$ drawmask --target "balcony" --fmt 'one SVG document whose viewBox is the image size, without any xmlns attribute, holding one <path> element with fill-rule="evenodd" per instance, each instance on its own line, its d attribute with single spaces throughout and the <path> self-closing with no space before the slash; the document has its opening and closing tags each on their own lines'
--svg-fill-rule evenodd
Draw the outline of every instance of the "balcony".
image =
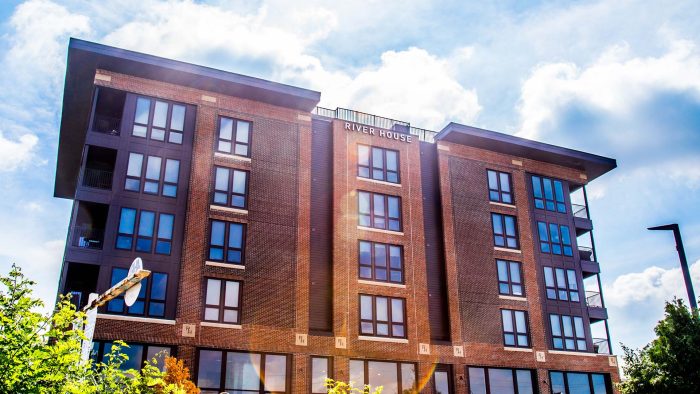
<svg viewBox="0 0 700 394">
<path fill-rule="evenodd" d="M 572 212 L 574 217 L 574 224 L 577 236 L 580 236 L 586 233 L 591 231 L 593 228 L 592 222 L 590 219 L 587 206 L 578 204 L 571 204 L 572 208 Z"/>
<path fill-rule="evenodd" d="M 107 190 L 111 190 L 113 177 L 117 154 L 117 150 L 96 146 L 88 145 L 84 168 L 82 174 L 81 185 L 85 187 Z"/>
<path fill-rule="evenodd" d="M 90 293 L 95 293 L 97 289 L 97 285 L 100 269 L 99 265 L 78 263 L 74 262 L 66 262 L 66 278 L 60 293 L 71 295 L 71 302 L 79 309 L 83 308 L 86 304 Z"/>
<path fill-rule="evenodd" d="M 611 354 L 609 340 L 606 338 L 592 338 L 593 346 L 594 353 L 599 354 L 609 355 Z"/>
<path fill-rule="evenodd" d="M 104 235 L 104 229 L 96 229 L 89 226 L 75 226 L 72 231 L 72 246 L 80 248 L 101 250 L 103 245 Z"/>
<path fill-rule="evenodd" d="M 588 309 L 589 320 L 593 323 L 608 319 L 607 309 L 604 306 L 602 298 L 600 292 L 586 291 L 586 302 Z"/>
<path fill-rule="evenodd" d="M 603 305 L 601 295 L 599 292 L 590 291 L 586 291 L 586 303 L 589 308 L 593 307 L 594 308 L 603 308 Z"/>
<path fill-rule="evenodd" d="M 126 93 L 121 91 L 103 87 L 98 87 L 96 91 L 97 98 L 95 104 L 92 120 L 91 131 L 114 136 L 120 136 L 121 120 L 125 103 Z"/>
</svg>

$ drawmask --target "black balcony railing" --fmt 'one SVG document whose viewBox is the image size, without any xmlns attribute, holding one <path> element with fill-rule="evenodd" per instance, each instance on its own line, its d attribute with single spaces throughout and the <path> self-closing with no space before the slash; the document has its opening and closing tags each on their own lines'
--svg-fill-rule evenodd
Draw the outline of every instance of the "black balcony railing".
<svg viewBox="0 0 700 394">
<path fill-rule="evenodd" d="M 601 308 L 603 308 L 602 298 L 600 292 L 586 291 L 586 303 L 588 307 Z"/>
<path fill-rule="evenodd" d="M 112 135 L 120 136 L 120 125 L 121 121 L 120 118 L 112 117 L 104 115 L 96 114 L 95 113 L 92 130 L 96 132 Z"/>
<path fill-rule="evenodd" d="M 583 261 L 596 261 L 596 259 L 593 248 L 592 247 L 584 246 L 580 246 L 579 244 L 578 248 L 580 259 Z"/>
<path fill-rule="evenodd" d="M 607 354 L 607 355 L 611 354 L 610 349 L 610 347 L 608 339 L 604 338 L 592 338 L 593 345 L 593 349 L 596 354 Z"/>
<path fill-rule="evenodd" d="M 578 204 L 572 204 L 572 208 L 573 214 L 576 217 L 586 219 L 590 219 L 588 212 L 587 206 Z"/>
<path fill-rule="evenodd" d="M 102 170 L 90 168 L 85 168 L 82 182 L 83 186 L 110 190 L 112 187 L 113 173 L 112 171 Z"/>
<path fill-rule="evenodd" d="M 419 140 L 434 143 L 434 138 L 438 133 L 434 131 L 413 127 L 407 122 L 397 120 L 343 108 L 338 108 L 334 110 L 322 107 L 316 107 L 312 113 L 316 115 L 337 119 L 345 120 L 366 125 L 413 135 L 417 136 Z"/>
<path fill-rule="evenodd" d="M 102 249 L 104 236 L 104 229 L 96 229 L 89 226 L 75 226 L 73 229 L 72 245 L 76 247 L 90 249 Z"/>
</svg>

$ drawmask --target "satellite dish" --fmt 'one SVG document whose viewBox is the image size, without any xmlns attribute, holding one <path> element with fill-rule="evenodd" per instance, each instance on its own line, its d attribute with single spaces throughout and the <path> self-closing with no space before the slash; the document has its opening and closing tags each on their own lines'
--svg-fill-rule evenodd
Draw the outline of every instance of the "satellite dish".
<svg viewBox="0 0 700 394">
<path fill-rule="evenodd" d="M 141 283 L 140 281 L 124 293 L 124 301 L 127 306 L 132 306 L 137 299 L 141 289 Z M 143 269 L 143 264 L 141 258 L 137 257 L 132 263 L 128 272 L 127 277 L 131 277 L 137 272 Z"/>
</svg>

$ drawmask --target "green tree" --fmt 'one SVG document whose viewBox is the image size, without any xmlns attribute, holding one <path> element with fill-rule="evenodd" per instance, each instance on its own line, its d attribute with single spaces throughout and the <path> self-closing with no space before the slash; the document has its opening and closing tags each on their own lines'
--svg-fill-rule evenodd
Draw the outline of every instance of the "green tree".
<svg viewBox="0 0 700 394">
<path fill-rule="evenodd" d="M 200 392 L 189 379 L 189 371 L 174 358 L 166 358 L 166 365 L 173 366 L 172 371 L 160 371 L 155 358 L 146 362 L 141 370 L 122 370 L 122 365 L 129 358 L 120 351 L 126 344 L 117 340 L 103 362 L 95 363 L 91 360 L 81 363 L 81 341 L 86 338 L 81 328 L 85 322 L 85 313 L 78 312 L 66 296 L 61 298 L 53 313 L 47 316 L 37 311 L 44 306 L 40 300 L 32 296 L 33 282 L 25 278 L 19 267 L 13 265 L 7 276 L 0 275 L 0 393 L 79 394 L 117 393 L 134 394 L 196 394 Z"/>
<path fill-rule="evenodd" d="M 377 387 L 373 392 L 368 384 L 363 387 L 359 388 L 353 387 L 352 382 L 348 383 L 342 381 L 326 378 L 325 384 L 328 394 L 381 394 L 383 387 Z"/>
<path fill-rule="evenodd" d="M 682 300 L 676 299 L 665 304 L 665 318 L 658 323 L 655 329 L 657 338 L 640 350 L 636 350 L 623 346 L 625 366 L 623 368 L 627 378 L 618 387 L 621 393 L 626 394 L 656 393 L 660 394 L 671 393 L 700 393 L 700 317 L 697 311 L 690 311 Z"/>
</svg>

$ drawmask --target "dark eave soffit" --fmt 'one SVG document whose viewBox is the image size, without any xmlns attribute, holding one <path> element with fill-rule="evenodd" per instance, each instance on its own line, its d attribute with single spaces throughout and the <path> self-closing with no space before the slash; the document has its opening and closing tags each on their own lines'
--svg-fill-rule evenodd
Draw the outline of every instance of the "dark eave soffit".
<svg viewBox="0 0 700 394">
<path fill-rule="evenodd" d="M 320 100 L 319 92 L 192 64 L 71 38 L 69 44 L 59 141 L 59 146 L 56 179 L 54 194 L 56 197 L 73 198 L 76 186 L 83 146 L 91 109 L 95 70 L 101 69 L 148 79 L 160 81 L 257 101 L 307 112 L 311 112 Z"/>
<path fill-rule="evenodd" d="M 585 173 L 589 182 L 617 167 L 615 159 L 605 157 L 522 138 L 511 135 L 454 123 L 450 123 L 437 134 L 436 141 L 446 141 L 538 161 L 554 164 L 579 170 Z"/>
</svg>

